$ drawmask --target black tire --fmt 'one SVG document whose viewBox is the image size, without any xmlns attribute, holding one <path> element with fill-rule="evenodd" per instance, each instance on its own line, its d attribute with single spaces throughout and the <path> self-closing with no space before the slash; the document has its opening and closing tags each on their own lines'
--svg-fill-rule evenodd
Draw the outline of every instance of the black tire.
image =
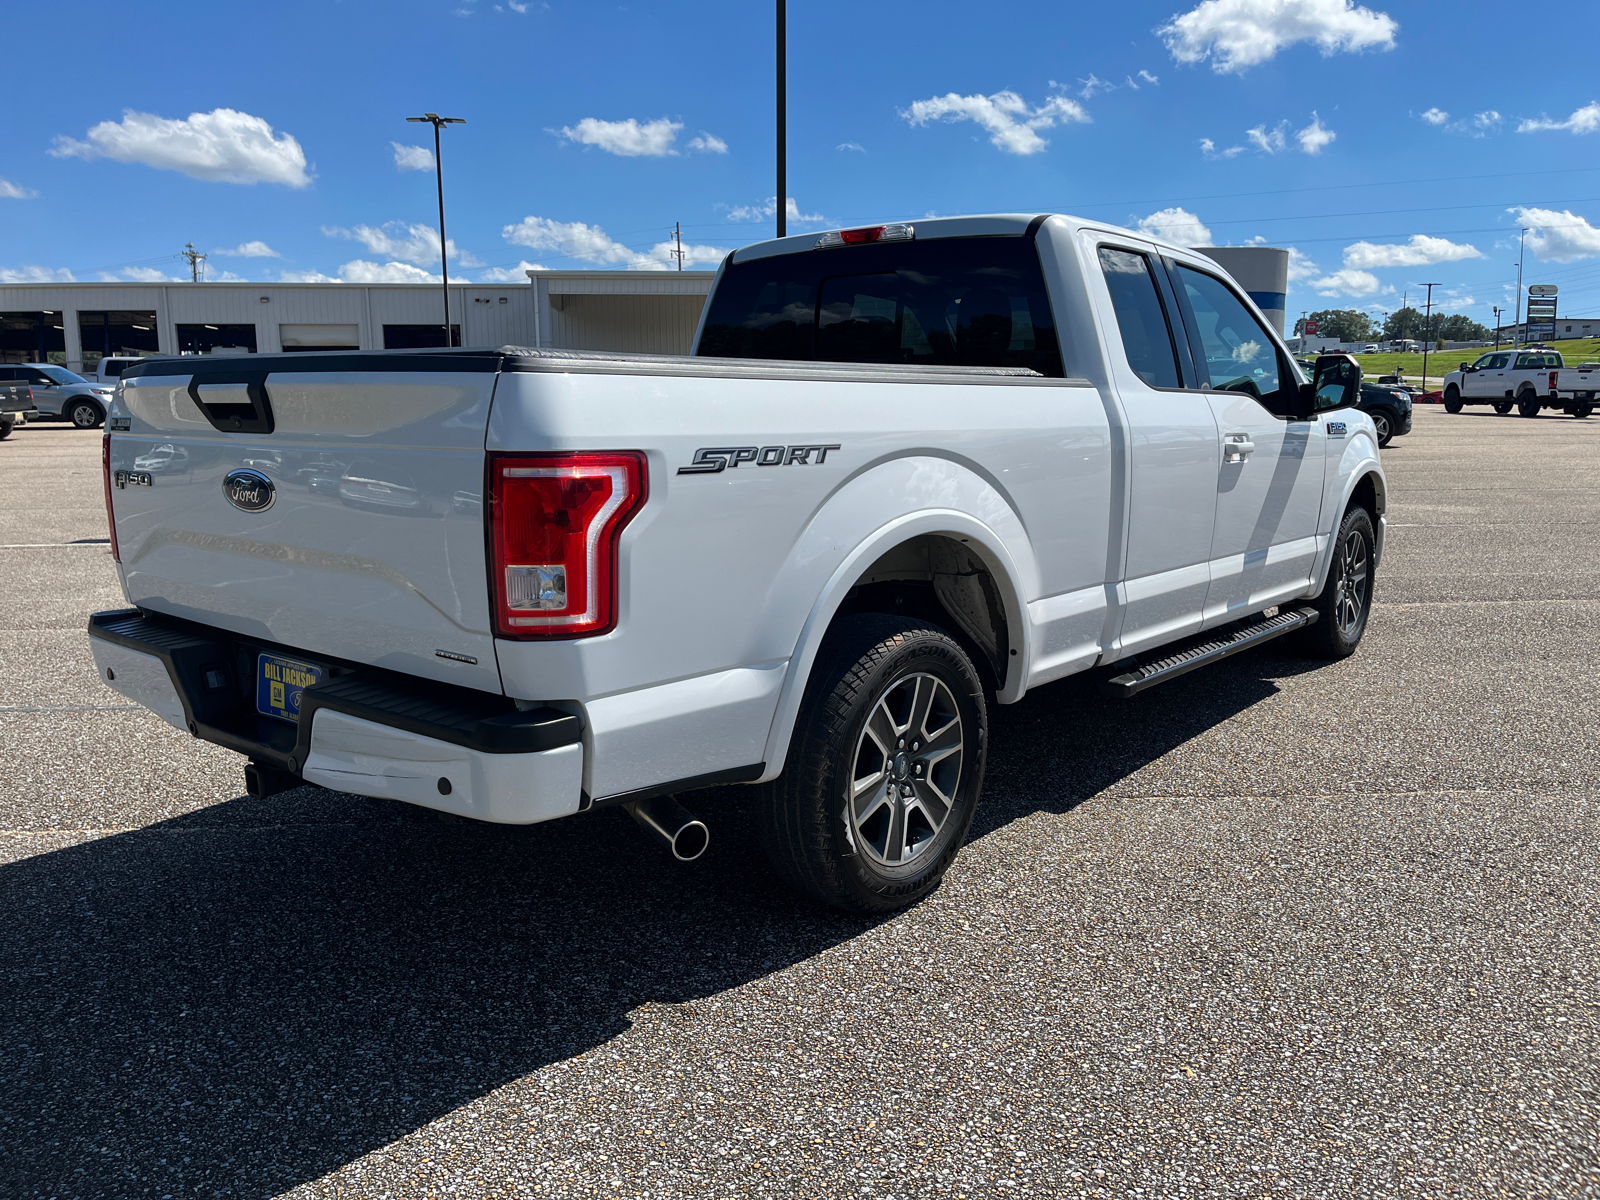
<svg viewBox="0 0 1600 1200">
<path fill-rule="evenodd" d="M 1514 402 L 1509 400 L 1500 400 L 1493 403 L 1494 411 L 1498 414 L 1505 415 L 1511 412 L 1514 406 Z"/>
<path fill-rule="evenodd" d="M 1589 403 L 1581 403 L 1574 406 L 1572 410 L 1572 415 L 1578 419 L 1585 419 L 1589 417 L 1593 410 L 1593 405 Z"/>
<path fill-rule="evenodd" d="M 1319 621 L 1302 634 L 1302 648 L 1318 657 L 1343 658 L 1353 654 L 1362 639 L 1370 614 L 1373 589 L 1373 554 L 1375 546 L 1374 526 L 1366 509 L 1352 504 L 1342 519 L 1335 542 L 1333 558 L 1323 590 L 1311 603 L 1319 613 Z M 1345 585 L 1355 571 L 1359 571 L 1353 590 Z"/>
<path fill-rule="evenodd" d="M 1462 411 L 1463 403 L 1459 389 L 1456 385 L 1452 384 L 1445 389 L 1443 397 L 1443 402 L 1446 412 L 1456 414 Z"/>
<path fill-rule="evenodd" d="M 808 681 L 783 774 L 763 790 L 758 806 L 760 839 L 775 870 L 788 884 L 828 905 L 857 912 L 882 913 L 905 907 L 935 889 L 967 836 L 982 786 L 987 744 L 987 707 L 979 674 L 961 645 L 937 627 L 888 615 L 864 614 L 841 618 L 827 636 Z M 892 737 L 898 744 L 881 751 L 881 736 Z M 949 799 L 935 829 L 936 810 Z M 933 745 L 945 751 L 925 758 Z M 924 747 L 931 726 L 936 737 Z"/>
<path fill-rule="evenodd" d="M 1398 418 L 1392 411 L 1384 409 L 1374 409 L 1369 414 L 1374 423 L 1379 448 L 1387 447 L 1392 440 L 1394 428 L 1398 425 Z"/>
<path fill-rule="evenodd" d="M 0 440 L 7 438 L 12 432 L 14 427 L 15 421 L 14 417 L 7 415 L 0 418 Z"/>
<path fill-rule="evenodd" d="M 92 400 L 80 399 L 71 403 L 63 415 L 72 423 L 75 428 L 84 429 L 98 428 L 104 418 L 103 410 Z"/>
<path fill-rule="evenodd" d="M 1516 400 L 1517 408 L 1520 415 L 1526 418 L 1537 417 L 1541 411 L 1542 403 L 1537 393 L 1529 389 L 1519 394 Z"/>
</svg>

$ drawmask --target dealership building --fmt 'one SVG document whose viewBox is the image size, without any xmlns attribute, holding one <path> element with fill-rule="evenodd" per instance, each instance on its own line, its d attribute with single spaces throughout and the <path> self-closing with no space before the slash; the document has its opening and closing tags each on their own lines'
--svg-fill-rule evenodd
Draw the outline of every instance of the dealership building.
<svg viewBox="0 0 1600 1200">
<path fill-rule="evenodd" d="M 424 284 L 368 285 L 340 284 L 208 283 L 37 283 L 0 285 L 0 362 L 52 362 L 91 372 L 102 357 L 416 348 L 444 345 L 442 287 Z M 712 278 L 712 272 L 530 271 L 528 284 L 450 286 L 452 342 L 470 347 L 507 345 L 687 354 Z"/>
</svg>

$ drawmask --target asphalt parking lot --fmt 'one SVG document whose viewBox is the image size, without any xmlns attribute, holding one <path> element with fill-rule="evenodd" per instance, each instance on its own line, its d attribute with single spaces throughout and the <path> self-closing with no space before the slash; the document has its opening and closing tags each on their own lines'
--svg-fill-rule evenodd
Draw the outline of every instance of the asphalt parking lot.
<svg viewBox="0 0 1600 1200">
<path fill-rule="evenodd" d="M 997 714 L 987 792 L 972 841 L 940 891 L 915 909 L 882 922 L 819 912 L 773 883 L 746 833 L 739 791 L 706 792 L 689 801 L 713 826 L 713 851 L 690 869 L 671 863 L 616 810 L 527 829 L 500 829 L 309 788 L 258 801 L 243 797 L 239 758 L 181 735 L 98 684 L 83 629 L 88 612 L 122 603 L 104 539 L 98 436 L 47 424 L 17 430 L 0 452 L 0 1194 L 9 1197 L 701 1196 L 1600 1196 L 1596 681 L 1600 634 L 1600 422 L 1420 408 L 1415 432 L 1388 451 L 1391 534 L 1368 638 L 1355 658 L 1332 666 L 1259 650 L 1117 705 L 1068 680 Z"/>
</svg>

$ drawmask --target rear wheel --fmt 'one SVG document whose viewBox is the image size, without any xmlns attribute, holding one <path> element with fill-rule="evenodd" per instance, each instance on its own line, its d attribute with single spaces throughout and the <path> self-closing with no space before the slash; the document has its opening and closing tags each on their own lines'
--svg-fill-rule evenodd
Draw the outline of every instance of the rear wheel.
<svg viewBox="0 0 1600 1200">
<path fill-rule="evenodd" d="M 1456 385 L 1452 384 L 1445 389 L 1443 399 L 1444 407 L 1448 413 L 1456 414 L 1462 411 L 1463 404 L 1460 392 Z"/>
<path fill-rule="evenodd" d="M 92 429 L 97 427 L 103 419 L 103 412 L 96 403 L 90 400 L 78 400 L 71 405 L 66 414 L 68 418 L 75 427 L 81 429 Z"/>
<path fill-rule="evenodd" d="M 1392 439 L 1394 424 L 1394 417 L 1386 410 L 1379 409 L 1373 411 L 1369 414 L 1373 420 L 1379 447 L 1387 447 Z"/>
<path fill-rule="evenodd" d="M 1494 411 L 1498 414 L 1503 415 L 1508 414 L 1514 406 L 1513 402 L 1509 400 L 1500 400 L 1493 403 Z"/>
<path fill-rule="evenodd" d="M 1518 394 L 1516 402 L 1519 414 L 1526 418 L 1537 417 L 1542 406 L 1539 395 L 1531 389 Z"/>
<path fill-rule="evenodd" d="M 1374 527 L 1368 510 L 1353 504 L 1342 518 L 1335 543 L 1333 559 L 1324 588 L 1312 604 L 1319 613 L 1319 621 L 1304 632 L 1302 643 L 1305 649 L 1320 657 L 1343 658 L 1353 653 L 1361 641 L 1369 617 L 1373 591 Z"/>
<path fill-rule="evenodd" d="M 1586 402 L 1574 406 L 1572 410 L 1572 415 L 1576 418 L 1581 419 L 1585 419 L 1589 417 L 1593 410 L 1593 404 Z"/>
<path fill-rule="evenodd" d="M 808 682 L 784 773 L 765 789 L 758 807 L 762 843 L 775 870 L 791 885 L 828 905 L 860 912 L 885 912 L 904 907 L 935 889 L 968 834 L 981 787 L 986 753 L 987 709 L 978 673 L 960 645 L 938 628 L 892 616 L 867 614 L 842 618 L 826 639 Z"/>
<path fill-rule="evenodd" d="M 0 441 L 9 436 L 13 430 L 15 422 L 14 416 L 9 415 L 0 416 Z"/>
</svg>

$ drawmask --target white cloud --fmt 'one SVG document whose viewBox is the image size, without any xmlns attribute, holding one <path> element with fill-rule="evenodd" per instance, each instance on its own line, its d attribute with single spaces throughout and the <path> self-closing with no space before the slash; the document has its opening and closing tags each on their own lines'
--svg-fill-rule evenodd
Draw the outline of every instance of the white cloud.
<svg viewBox="0 0 1600 1200">
<path fill-rule="evenodd" d="M 719 205 L 715 207 L 725 209 L 730 220 L 738 222 L 770 220 L 777 215 L 776 197 L 769 197 L 758 205 L 745 205 L 733 207 Z M 793 197 L 787 197 L 785 216 L 788 222 L 817 224 L 827 222 L 828 218 L 821 214 L 803 214 Z"/>
<path fill-rule="evenodd" d="M 396 169 L 403 171 L 433 171 L 436 166 L 433 151 L 427 147 L 391 142 Z"/>
<path fill-rule="evenodd" d="M 1566 210 L 1558 211 L 1541 208 L 1518 207 L 1509 210 L 1517 219 L 1519 225 L 1531 227 L 1526 243 L 1539 260 L 1565 263 L 1600 255 L 1600 231 L 1585 218 Z"/>
<path fill-rule="evenodd" d="M 1196 215 L 1180 207 L 1172 207 L 1155 212 L 1137 221 L 1137 228 L 1144 233 L 1187 247 L 1213 245 L 1212 233 Z"/>
<path fill-rule="evenodd" d="M 35 198 L 38 193 L 34 190 L 23 187 L 4 178 L 0 178 L 0 198 L 24 199 Z"/>
<path fill-rule="evenodd" d="M 266 257 L 278 258 L 283 256 L 261 240 L 250 240 L 235 247 L 214 249 L 211 253 L 218 256 L 255 258 Z"/>
<path fill-rule="evenodd" d="M 562 127 L 557 133 L 569 141 L 597 147 L 611 154 L 627 157 L 642 156 L 670 156 L 678 153 L 674 146 L 676 138 L 683 125 L 666 117 L 643 123 L 633 118 L 615 122 L 586 117 L 572 127 Z"/>
<path fill-rule="evenodd" d="M 405 262 L 393 261 L 380 264 L 364 260 L 353 260 L 338 267 L 340 281 L 361 284 L 441 282 L 441 277 Z"/>
<path fill-rule="evenodd" d="M 1519 123 L 1516 132 L 1523 133 L 1551 130 L 1565 130 L 1577 135 L 1593 133 L 1600 131 L 1600 101 L 1594 101 L 1576 110 L 1565 121 L 1557 121 L 1543 117 L 1536 119 L 1526 119 Z"/>
<path fill-rule="evenodd" d="M 1288 249 L 1289 256 L 1288 275 L 1288 281 L 1292 283 L 1308 279 L 1321 273 L 1320 268 L 1303 253 L 1291 245 Z"/>
<path fill-rule="evenodd" d="M 1078 83 L 1082 85 L 1078 93 L 1082 99 L 1089 100 L 1098 92 L 1116 90 L 1118 85 L 1113 84 L 1101 79 L 1092 72 L 1087 79 L 1079 78 Z"/>
<path fill-rule="evenodd" d="M 1244 151 L 1244 146 L 1234 146 L 1219 150 L 1213 140 L 1209 138 L 1202 138 L 1199 143 L 1203 157 L 1209 160 L 1225 160 L 1233 158 Z"/>
<path fill-rule="evenodd" d="M 837 151 L 852 151 L 866 154 L 865 148 L 861 144 L 854 142 L 846 142 L 839 144 L 836 148 Z"/>
<path fill-rule="evenodd" d="M 1380 282 L 1375 276 L 1366 271 L 1346 268 L 1312 281 L 1310 286 L 1326 297 L 1342 294 L 1359 297 L 1375 293 L 1380 290 Z"/>
<path fill-rule="evenodd" d="M 33 265 L 16 268 L 0 268 L 0 283 L 43 283 L 76 282 L 74 275 L 69 269 L 54 269 Z"/>
<path fill-rule="evenodd" d="M 1432 107 L 1419 115 L 1421 119 L 1430 125 L 1437 126 L 1445 124 L 1449 119 L 1449 113 L 1436 107 Z"/>
<path fill-rule="evenodd" d="M 147 267 L 128 267 L 122 269 L 121 274 L 123 278 L 134 281 L 146 283 L 177 282 L 185 282 L 181 276 L 171 275 L 159 269 Z"/>
<path fill-rule="evenodd" d="M 279 277 L 279 282 L 286 283 L 335 283 L 344 281 L 335 276 L 330 276 L 315 270 L 282 272 Z"/>
<path fill-rule="evenodd" d="M 1159 85 L 1159 77 L 1153 74 L 1147 70 L 1141 69 L 1139 73 L 1139 77 L 1148 83 L 1155 85 Z"/>
<path fill-rule="evenodd" d="M 1485 257 L 1480 250 L 1469 244 L 1453 243 L 1447 239 L 1418 234 L 1411 237 L 1408 242 L 1397 244 L 1376 244 L 1361 240 L 1346 247 L 1343 253 L 1343 263 L 1346 268 L 1365 270 L 1420 266 Z"/>
<path fill-rule="evenodd" d="M 266 181 L 300 189 L 310 184 L 304 151 L 289 133 L 275 134 L 270 124 L 261 118 L 224 107 L 208 113 L 193 113 L 182 121 L 126 109 L 121 122 L 105 121 L 89 129 L 86 142 L 58 136 L 50 153 L 56 157 L 103 158 L 179 171 L 199 180 L 249 184 Z"/>
<path fill-rule="evenodd" d="M 1042 152 L 1049 143 L 1036 132 L 1057 124 L 1088 123 L 1091 118 L 1079 104 L 1062 96 L 1053 96 L 1036 108 L 1032 108 L 1016 93 L 1006 90 L 990 96 L 976 95 L 964 96 L 954 93 L 915 102 L 900 112 L 901 117 L 914 125 L 924 125 L 935 120 L 950 122 L 971 120 L 990 133 L 990 142 L 1004 152 L 1024 156 Z"/>
<path fill-rule="evenodd" d="M 1317 113 L 1314 110 L 1312 124 L 1298 131 L 1295 135 L 1302 152 L 1309 155 L 1317 155 L 1329 144 L 1336 140 L 1337 134 L 1323 126 Z"/>
<path fill-rule="evenodd" d="M 729 151 L 726 141 L 714 135 L 702 131 L 701 134 L 690 140 L 687 144 L 687 148 L 693 151 L 708 153 L 725 154 Z"/>
<path fill-rule="evenodd" d="M 379 227 L 359 225 L 351 229 L 340 227 L 323 227 L 322 232 L 327 236 L 359 241 L 374 254 L 419 265 L 430 265 L 440 259 L 437 229 L 426 224 L 391 221 Z M 475 267 L 483 265 L 471 252 L 461 250 L 453 239 L 448 240 L 449 259 L 463 267 Z"/>
<path fill-rule="evenodd" d="M 1267 154 L 1274 154 L 1287 148 L 1285 132 L 1288 121 L 1281 121 L 1276 127 L 1269 131 L 1264 124 L 1246 131 L 1248 140 L 1260 151 Z"/>
<path fill-rule="evenodd" d="M 507 6 L 513 11 L 519 14 L 527 14 L 529 7 L 528 3 L 517 0 L 507 0 Z"/>
<path fill-rule="evenodd" d="M 1502 116 L 1497 110 L 1488 110 L 1475 114 L 1472 124 L 1475 129 L 1485 133 L 1498 127 L 1502 121 Z"/>
<path fill-rule="evenodd" d="M 550 269 L 542 264 L 521 260 L 515 268 L 503 268 L 499 267 L 487 269 L 480 274 L 479 281 L 485 283 L 501 282 L 510 283 L 527 283 L 526 272 L 530 270 L 546 270 Z"/>
<path fill-rule="evenodd" d="M 1209 60 L 1216 73 L 1238 73 L 1273 58 L 1279 51 L 1302 42 L 1315 42 L 1325 57 L 1339 51 L 1354 52 L 1372 49 L 1393 49 L 1398 23 L 1386 14 L 1352 4 L 1350 0 L 1204 0 L 1197 7 L 1176 17 L 1156 30 L 1177 62 L 1191 64 Z"/>
<path fill-rule="evenodd" d="M 536 216 L 526 216 L 523 221 L 503 227 L 503 236 L 512 243 L 599 265 L 635 270 L 673 270 L 677 268 L 676 245 L 671 241 L 661 241 L 645 251 L 637 250 L 615 241 L 598 226 L 577 222 L 560 222 Z M 720 263 L 728 252 L 722 248 L 686 244 L 682 246 L 684 268 Z"/>
</svg>

